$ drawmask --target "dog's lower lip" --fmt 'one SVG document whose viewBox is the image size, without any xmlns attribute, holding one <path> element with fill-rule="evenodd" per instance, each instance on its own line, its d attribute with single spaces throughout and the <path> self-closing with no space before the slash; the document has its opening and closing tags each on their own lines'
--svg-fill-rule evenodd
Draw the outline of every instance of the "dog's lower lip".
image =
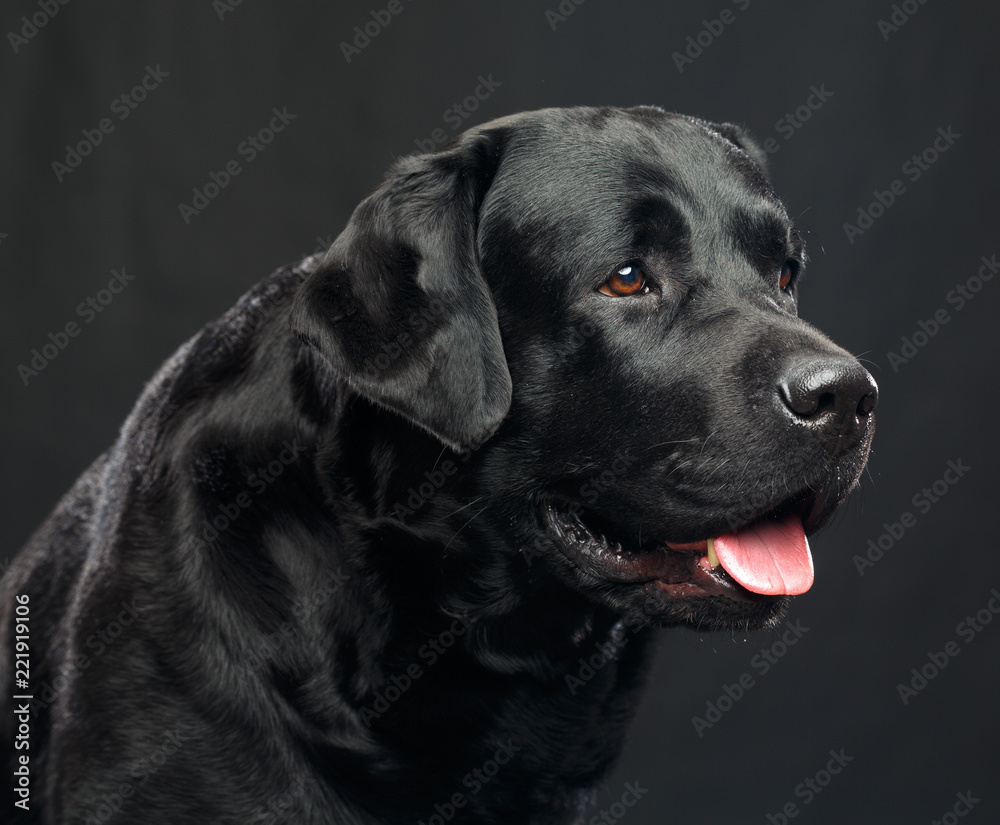
<svg viewBox="0 0 1000 825">
<path fill-rule="evenodd" d="M 745 588 L 708 555 L 708 538 L 682 542 L 662 540 L 628 548 L 627 541 L 609 541 L 604 527 L 591 528 L 580 518 L 578 506 L 570 504 L 565 512 L 551 502 L 544 507 L 543 521 L 562 552 L 584 572 L 600 580 L 622 584 L 655 584 L 673 598 L 713 596 L 721 595 L 741 600 L 761 598 L 761 594 Z M 833 509 L 826 498 L 808 488 L 734 527 L 731 523 L 708 528 L 702 533 L 714 537 L 743 529 L 765 519 L 775 520 L 795 512 L 799 515 L 807 533 L 816 532 L 828 519 Z"/>
<path fill-rule="evenodd" d="M 550 503 L 543 506 L 543 520 L 549 533 L 566 556 L 587 574 L 603 581 L 629 585 L 653 585 L 674 598 L 725 596 L 736 599 L 759 598 L 736 583 L 720 568 L 714 569 L 704 563 L 707 541 L 673 547 L 663 542 L 640 549 L 623 549 L 619 543 L 611 544 L 603 535 L 597 538 L 573 512 L 563 512 Z"/>
</svg>

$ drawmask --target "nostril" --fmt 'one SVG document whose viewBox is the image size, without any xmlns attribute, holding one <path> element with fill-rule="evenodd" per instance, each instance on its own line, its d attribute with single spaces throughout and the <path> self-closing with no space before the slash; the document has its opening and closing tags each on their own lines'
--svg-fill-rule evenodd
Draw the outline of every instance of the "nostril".
<svg viewBox="0 0 1000 825">
<path fill-rule="evenodd" d="M 877 404 L 878 388 L 871 376 L 856 360 L 848 357 L 810 356 L 806 355 L 787 363 L 778 383 L 778 393 L 784 406 L 792 413 L 800 424 L 805 425 L 828 452 L 836 456 L 859 445 L 871 431 L 870 415 Z"/>
<path fill-rule="evenodd" d="M 809 364 L 803 369 L 795 370 L 781 381 L 779 385 L 780 396 L 786 407 L 801 418 L 812 419 L 834 409 L 837 403 L 837 373 L 824 364 Z"/>
<path fill-rule="evenodd" d="M 867 417 L 877 404 L 877 386 L 869 374 L 852 359 L 806 358 L 790 365 L 780 381 L 778 388 L 783 404 L 798 417 L 814 423 L 829 417 L 835 421 L 842 421 L 845 415 Z"/>
<path fill-rule="evenodd" d="M 834 392 L 825 392 L 820 394 L 817 400 L 816 407 L 812 414 L 813 416 L 821 414 L 827 410 L 836 406 L 836 396 Z"/>
<path fill-rule="evenodd" d="M 812 414 L 814 410 L 814 405 L 810 402 L 803 403 L 802 398 L 796 393 L 792 389 L 787 381 L 782 381 L 779 385 L 779 394 L 786 407 L 797 415 L 802 416 L 808 416 Z"/>
<path fill-rule="evenodd" d="M 857 408 L 857 414 L 864 417 L 868 416 L 875 408 L 877 399 L 873 392 L 863 396 L 860 401 Z"/>
</svg>

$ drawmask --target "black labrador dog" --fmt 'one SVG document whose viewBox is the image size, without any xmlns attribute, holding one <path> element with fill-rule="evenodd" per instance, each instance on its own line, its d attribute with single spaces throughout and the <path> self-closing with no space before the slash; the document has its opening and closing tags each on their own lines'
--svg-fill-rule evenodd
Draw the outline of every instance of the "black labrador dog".
<svg viewBox="0 0 1000 825">
<path fill-rule="evenodd" d="M 149 384 L 115 443 L 78 481 L 16 561 L 3 583 L 2 734 L 14 821 L 49 823 L 576 823 L 622 746 L 658 626 L 749 630 L 771 627 L 814 576 L 806 537 L 824 525 L 856 484 L 870 451 L 877 386 L 854 358 L 796 316 L 797 286 L 805 260 L 803 242 L 765 175 L 763 152 L 737 128 L 641 107 L 550 109 L 504 118 L 466 132 L 439 152 L 402 159 L 357 210 L 327 254 L 275 272 L 181 348 Z"/>
</svg>

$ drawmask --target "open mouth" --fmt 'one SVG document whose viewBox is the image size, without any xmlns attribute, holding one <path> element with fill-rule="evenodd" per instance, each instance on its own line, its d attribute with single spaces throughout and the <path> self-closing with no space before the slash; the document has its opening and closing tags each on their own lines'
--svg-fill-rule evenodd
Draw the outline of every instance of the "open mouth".
<svg viewBox="0 0 1000 825">
<path fill-rule="evenodd" d="M 653 582 L 672 599 L 721 595 L 741 601 L 806 593 L 813 581 L 814 571 L 804 524 L 810 521 L 815 501 L 812 493 L 807 492 L 788 499 L 731 531 L 712 530 L 702 541 L 684 543 L 656 540 L 639 543 L 623 538 L 597 514 L 572 505 L 564 506 L 550 502 L 543 505 L 542 516 L 547 532 L 564 554 L 586 573 L 603 580 L 629 584 Z"/>
</svg>

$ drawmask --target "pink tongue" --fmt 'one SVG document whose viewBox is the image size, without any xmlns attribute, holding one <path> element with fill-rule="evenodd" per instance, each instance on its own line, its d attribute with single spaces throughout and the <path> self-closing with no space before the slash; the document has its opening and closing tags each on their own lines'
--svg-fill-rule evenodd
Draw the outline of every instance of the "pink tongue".
<svg viewBox="0 0 1000 825">
<path fill-rule="evenodd" d="M 725 534 L 714 539 L 714 549 L 721 565 L 734 580 L 750 591 L 767 595 L 797 595 L 806 592 L 812 585 L 814 578 L 813 562 L 800 517 L 794 513 L 780 521 L 763 521 L 734 533 Z"/>
</svg>

